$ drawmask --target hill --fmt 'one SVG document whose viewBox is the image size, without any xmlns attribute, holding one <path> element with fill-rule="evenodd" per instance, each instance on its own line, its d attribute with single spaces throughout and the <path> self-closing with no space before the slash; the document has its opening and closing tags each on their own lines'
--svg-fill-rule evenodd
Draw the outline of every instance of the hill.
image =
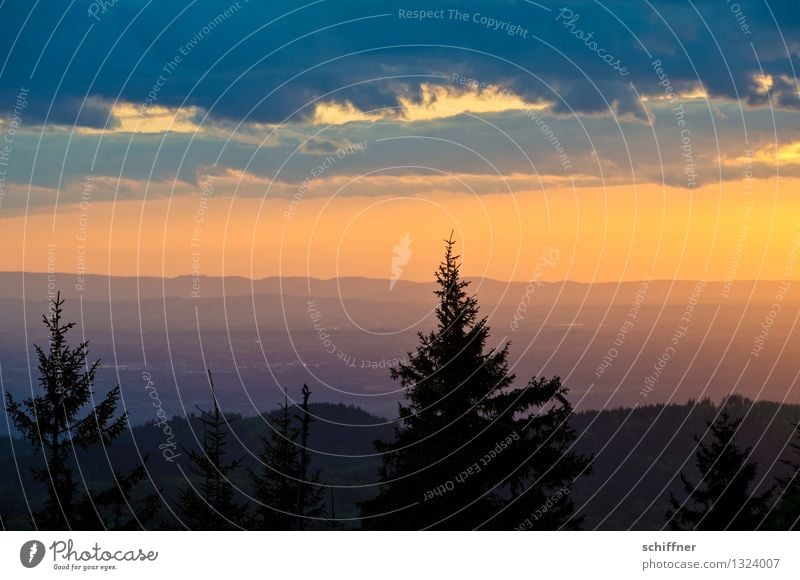
<svg viewBox="0 0 800 580">
<path fill-rule="evenodd" d="M 663 525 L 670 492 L 682 494 L 677 478 L 681 469 L 694 476 L 694 436 L 704 434 L 707 422 L 715 417 L 719 407 L 706 400 L 684 404 L 656 405 L 576 413 L 571 424 L 579 431 L 578 451 L 595 454 L 592 475 L 579 479 L 574 494 L 579 513 L 585 517 L 584 528 L 657 530 Z M 342 518 L 344 527 L 357 528 L 358 503 L 373 495 L 379 461 L 371 441 L 390 438 L 394 427 L 384 419 L 351 405 L 319 403 L 310 405 L 316 420 L 312 425 L 311 440 L 314 467 L 323 469 L 323 480 L 333 487 L 327 494 L 328 504 L 333 496 L 337 518 Z M 136 464 L 139 456 L 149 455 L 147 465 L 151 480 L 145 487 L 160 490 L 165 507 L 157 525 L 172 527 L 177 525 L 170 513 L 178 489 L 184 482 L 186 449 L 196 448 L 199 423 L 195 414 L 185 418 L 174 417 L 168 421 L 175 439 L 166 439 L 163 428 L 151 422 L 137 426 L 106 451 L 77 456 L 86 487 L 100 488 L 111 484 L 111 469 L 123 469 Z M 753 402 L 741 397 L 732 397 L 728 405 L 733 414 L 744 418 L 738 438 L 739 445 L 753 447 L 753 459 L 759 464 L 760 489 L 769 488 L 775 475 L 783 471 L 779 459 L 785 456 L 793 431 L 792 422 L 800 421 L 800 406 L 768 402 Z M 26 506 L 41 501 L 41 491 L 31 480 L 30 469 L 38 460 L 28 445 L 17 439 L 7 438 L 0 442 L 0 516 L 6 529 L 22 529 L 30 527 Z M 270 430 L 270 413 L 255 416 L 227 415 L 232 431 L 230 456 L 242 456 L 246 467 L 256 467 L 260 440 Z M 250 486 L 243 472 L 234 479 L 245 498 Z M 170 462 L 161 452 L 172 448 L 177 456 Z"/>
</svg>

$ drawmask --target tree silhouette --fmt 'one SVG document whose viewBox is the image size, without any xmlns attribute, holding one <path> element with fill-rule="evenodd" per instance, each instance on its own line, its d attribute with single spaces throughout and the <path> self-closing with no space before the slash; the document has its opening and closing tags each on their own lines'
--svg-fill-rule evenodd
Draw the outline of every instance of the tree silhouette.
<svg viewBox="0 0 800 580">
<path fill-rule="evenodd" d="M 701 478 L 697 484 L 692 483 L 681 471 L 680 478 L 687 496 L 683 502 L 678 501 L 672 493 L 670 498 L 671 508 L 667 514 L 669 528 L 679 530 L 754 530 L 764 518 L 772 489 L 757 496 L 750 488 L 757 474 L 757 464 L 748 460 L 751 449 L 740 449 L 735 442 L 735 436 L 742 419 L 732 420 L 724 402 L 717 420 L 708 423 L 710 431 L 710 441 L 706 442 L 697 437 L 696 466 Z"/>
<path fill-rule="evenodd" d="M 78 452 L 97 446 L 107 447 L 128 427 L 127 412 L 115 417 L 121 387 L 113 387 L 99 403 L 94 403 L 93 385 L 100 360 L 88 365 L 88 341 L 81 342 L 74 348 L 68 344 L 67 335 L 76 323 L 62 323 L 64 301 L 59 294 L 52 300 L 49 315 L 43 315 L 43 321 L 49 332 L 49 343 L 47 347 L 34 346 L 38 358 L 39 382 L 42 392 L 20 402 L 16 401 L 10 393 L 6 393 L 6 409 L 14 425 L 42 455 L 44 468 L 33 468 L 34 479 L 46 485 L 47 495 L 42 509 L 33 516 L 38 528 L 53 530 L 80 529 L 95 529 L 107 527 L 137 528 L 154 514 L 157 498 L 151 495 L 138 502 L 131 500 L 132 491 L 146 476 L 145 468 L 141 465 L 128 474 L 115 473 L 115 487 L 99 492 L 80 492 L 74 474 L 74 464 Z M 140 510 L 135 503 L 143 504 Z"/>
<path fill-rule="evenodd" d="M 295 513 L 297 498 L 297 485 L 293 478 L 298 473 L 299 457 L 295 443 L 299 431 L 293 424 L 288 399 L 286 399 L 273 418 L 272 432 L 266 437 L 262 437 L 262 451 L 259 457 L 262 466 L 260 472 L 248 471 L 254 488 L 254 496 L 259 504 L 255 510 L 254 526 L 259 529 L 286 530 L 293 529 L 295 522 Z"/>
<path fill-rule="evenodd" d="M 793 424 L 795 441 L 791 445 L 795 460 L 783 459 L 782 463 L 787 466 L 789 471 L 787 475 L 776 478 L 777 486 L 779 492 L 777 501 L 767 519 L 768 527 L 780 530 L 800 530 L 800 423 Z"/>
<path fill-rule="evenodd" d="M 147 474 L 144 465 L 139 465 L 126 474 L 114 472 L 114 485 L 96 493 L 92 493 L 85 497 L 76 507 L 76 512 L 84 530 L 95 530 L 101 528 L 105 528 L 117 530 L 136 530 L 141 528 L 143 523 L 150 521 L 157 516 L 161 507 L 161 500 L 157 494 L 150 494 L 138 499 L 133 499 L 132 491 L 144 480 Z M 131 509 L 135 515 L 131 517 Z"/>
<path fill-rule="evenodd" d="M 314 420 L 309 410 L 308 402 L 311 392 L 305 383 L 301 390 L 303 401 L 299 408 L 301 412 L 300 421 L 301 421 L 299 455 L 299 478 L 297 493 L 297 513 L 304 517 L 320 517 L 324 513 L 322 507 L 324 490 L 319 484 L 321 480 L 321 473 L 318 469 L 309 476 L 309 470 L 311 463 L 311 453 L 308 445 L 310 434 L 310 425 Z M 303 527 L 307 526 L 308 520 L 304 519 L 300 522 Z"/>
<path fill-rule="evenodd" d="M 477 298 L 467 293 L 468 282 L 460 278 L 460 264 L 451 235 L 445 242 L 445 257 L 435 274 L 437 285 L 436 330 L 418 334 L 420 346 L 408 354 L 408 361 L 391 368 L 391 377 L 407 390 L 399 409 L 400 422 L 392 442 L 375 441 L 376 449 L 383 454 L 380 491 L 376 497 L 361 504 L 362 527 L 384 529 L 470 529 L 480 527 L 504 529 L 516 528 L 529 519 L 528 529 L 577 526 L 579 520 L 571 518 L 574 507 L 569 496 L 574 481 L 582 471 L 587 472 L 588 458 L 569 451 L 577 433 L 566 423 L 573 411 L 559 378 L 533 378 L 523 387 L 514 387 L 515 375 L 508 371 L 509 343 L 488 348 L 489 329 L 486 318 L 479 318 Z"/>
<path fill-rule="evenodd" d="M 207 371 L 213 402 L 213 408 L 210 412 L 199 409 L 203 435 L 202 447 L 200 451 L 184 449 L 189 461 L 191 474 L 195 476 L 198 484 L 182 487 L 179 496 L 179 506 L 183 523 L 191 530 L 220 530 L 237 529 L 246 516 L 244 506 L 235 500 L 235 490 L 230 476 L 241 466 L 242 458 L 229 461 L 225 459 L 229 433 L 225 419 L 219 407 L 210 370 Z"/>
<path fill-rule="evenodd" d="M 303 390 L 304 401 L 302 406 L 303 414 L 300 418 L 300 427 L 296 426 L 298 417 L 293 415 L 287 397 L 271 420 L 271 433 L 266 437 L 262 437 L 262 450 L 259 457 L 261 468 L 258 472 L 249 469 L 250 478 L 254 488 L 254 496 L 259 503 L 255 511 L 254 527 L 267 530 L 281 530 L 302 529 L 308 526 L 308 517 L 319 517 L 323 515 L 322 504 L 322 489 L 318 484 L 321 476 L 317 471 L 309 477 L 307 472 L 310 464 L 310 458 L 307 446 L 311 417 L 308 411 L 308 389 L 305 384 Z"/>
</svg>

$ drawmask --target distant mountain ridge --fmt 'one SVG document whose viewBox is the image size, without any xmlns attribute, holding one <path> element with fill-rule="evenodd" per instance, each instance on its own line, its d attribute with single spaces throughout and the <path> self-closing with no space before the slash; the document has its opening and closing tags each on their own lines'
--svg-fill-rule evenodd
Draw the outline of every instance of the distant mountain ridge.
<svg viewBox="0 0 800 580">
<path fill-rule="evenodd" d="M 392 284 L 390 280 L 349 276 L 329 279 L 311 278 L 293 276 L 252 279 L 239 276 L 179 276 L 170 278 L 122 276 L 86 275 L 82 278 L 72 273 L 33 273 L 17 272 L 0 272 L 0 299 L 23 299 L 45 301 L 48 294 L 48 284 L 62 292 L 67 299 L 78 298 L 94 301 L 141 300 L 175 298 L 191 300 L 260 295 L 309 296 L 321 298 L 342 298 L 348 300 L 370 300 L 382 302 L 430 302 L 434 283 L 397 280 Z M 528 282 L 506 282 L 488 278 L 467 278 L 485 306 L 518 303 L 525 294 L 535 294 L 538 302 L 569 304 L 605 305 L 628 303 L 644 281 L 608 282 L 534 282 L 531 293 Z M 741 280 L 730 283 L 715 281 L 707 282 L 700 303 L 730 303 L 773 300 L 782 281 Z M 670 303 L 683 303 L 698 282 L 689 280 L 654 280 L 647 285 L 650 300 Z M 788 294 L 786 300 L 800 300 Z"/>
</svg>

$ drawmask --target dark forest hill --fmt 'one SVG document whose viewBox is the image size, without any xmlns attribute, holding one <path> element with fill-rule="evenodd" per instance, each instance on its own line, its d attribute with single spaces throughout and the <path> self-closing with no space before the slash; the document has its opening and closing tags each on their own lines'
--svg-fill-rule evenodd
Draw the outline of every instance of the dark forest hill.
<svg viewBox="0 0 800 580">
<path fill-rule="evenodd" d="M 719 407 L 707 400 L 696 403 L 648 406 L 576 413 L 572 422 L 580 434 L 577 446 L 582 453 L 594 453 L 593 474 L 578 480 L 574 498 L 578 512 L 586 517 L 584 528 L 621 529 L 659 529 L 663 524 L 670 491 L 679 492 L 678 473 L 683 470 L 695 478 L 693 459 L 695 448 L 694 436 L 705 432 L 707 422 L 715 417 Z M 372 496 L 380 462 L 371 442 L 392 437 L 393 427 L 384 420 L 352 405 L 319 403 L 310 406 L 317 419 L 312 425 L 310 442 L 315 467 L 323 469 L 323 481 L 335 485 L 334 498 L 338 518 L 351 518 L 343 527 L 358 527 L 356 503 Z M 169 421 L 178 458 L 168 462 L 161 453 L 171 445 L 162 428 L 151 422 L 135 427 L 105 452 L 101 451 L 78 456 L 82 475 L 88 487 L 102 488 L 112 481 L 109 461 L 117 471 L 135 465 L 139 454 L 149 454 L 148 469 L 168 505 L 172 507 L 186 467 L 186 449 L 195 448 L 201 433 L 196 415 L 185 418 L 172 417 Z M 753 446 L 753 458 L 758 464 L 761 489 L 771 485 L 774 475 L 783 472 L 779 459 L 788 455 L 787 445 L 793 432 L 792 423 L 800 420 L 800 406 L 766 402 L 754 402 L 735 396 L 728 404 L 733 416 L 745 417 L 736 441 L 742 446 Z M 43 491 L 32 480 L 29 468 L 39 460 L 22 440 L 5 438 L 0 441 L 0 516 L 6 529 L 30 528 L 25 500 L 35 503 L 41 501 Z M 265 416 L 244 417 L 234 414 L 226 416 L 231 426 L 230 457 L 244 457 L 244 464 L 255 468 L 260 439 L 270 428 Z M 250 492 L 245 476 L 234 478 L 245 494 Z M 162 509 L 162 521 L 173 526 L 168 508 Z"/>
<path fill-rule="evenodd" d="M 694 463 L 695 436 L 706 433 L 707 422 L 716 418 L 720 407 L 707 400 L 685 404 L 657 405 L 578 413 L 572 423 L 582 435 L 578 443 L 580 450 L 596 453 L 592 476 L 579 479 L 576 485 L 577 507 L 586 518 L 584 528 L 623 529 L 632 528 L 649 530 L 661 528 L 667 510 L 670 490 L 683 497 L 678 474 L 682 470 L 694 481 L 698 480 Z M 732 416 L 744 418 L 736 439 L 738 446 L 753 448 L 752 457 L 759 465 L 758 490 L 770 487 L 776 474 L 785 473 L 779 459 L 790 456 L 789 444 L 794 432 L 793 426 L 800 418 L 800 406 L 764 401 L 754 402 L 734 395 L 727 404 Z"/>
</svg>

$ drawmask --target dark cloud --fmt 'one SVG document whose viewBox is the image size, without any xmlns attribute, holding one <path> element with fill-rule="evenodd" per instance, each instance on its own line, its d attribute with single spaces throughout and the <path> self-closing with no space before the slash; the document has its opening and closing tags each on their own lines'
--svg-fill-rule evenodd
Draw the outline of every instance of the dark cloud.
<svg viewBox="0 0 800 580">
<path fill-rule="evenodd" d="M 364 110 L 398 106 L 398 93 L 417 90 L 421 81 L 443 82 L 455 71 L 488 82 L 509 85 L 526 96 L 554 101 L 557 112 L 613 113 L 630 118 L 645 118 L 630 83 L 641 93 L 657 93 L 660 89 L 650 63 L 658 58 L 678 91 L 701 82 L 714 97 L 742 98 L 749 104 L 764 104 L 765 96 L 751 78 L 762 68 L 776 78 L 774 105 L 797 109 L 800 105 L 788 51 L 797 54 L 800 13 L 795 2 L 742 3 L 738 14 L 725 1 L 655 2 L 608 1 L 604 7 L 592 2 L 545 3 L 550 12 L 525 1 L 444 1 L 435 3 L 379 2 L 363 0 L 327 1 L 308 6 L 295 0 L 272 3 L 221 0 L 201 0 L 192 4 L 122 0 L 101 11 L 89 0 L 78 0 L 66 14 L 63 2 L 44 0 L 34 6 L 23 2 L 5 3 L 0 8 L 5 33 L 0 41 L 0 54 L 8 55 L 0 74 L 0 109 L 8 112 L 20 87 L 30 88 L 29 121 L 102 127 L 108 122 L 109 104 L 119 99 L 142 104 L 157 86 L 156 103 L 171 106 L 196 104 L 218 119 L 261 121 L 306 118 L 311 111 L 307 104 L 327 92 Z M 444 17 L 421 21 L 398 18 L 399 11 L 423 8 L 442 11 Z M 601 56 L 612 55 L 629 73 L 623 76 Z M 464 20 L 449 17 L 451 8 L 470 15 Z"/>
</svg>

